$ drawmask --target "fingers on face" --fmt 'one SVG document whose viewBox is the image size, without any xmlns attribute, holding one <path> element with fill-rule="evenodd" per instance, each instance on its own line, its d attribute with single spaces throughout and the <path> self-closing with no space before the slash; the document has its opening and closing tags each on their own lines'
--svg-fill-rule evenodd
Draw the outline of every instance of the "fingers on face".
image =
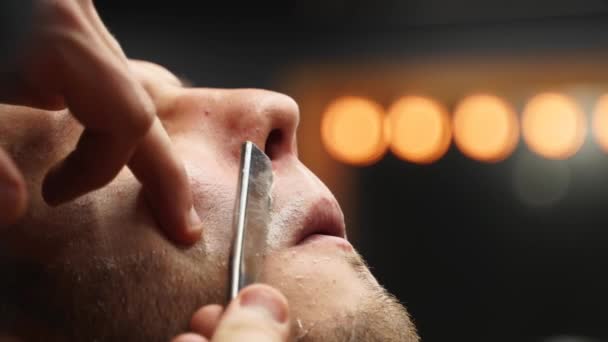
<svg viewBox="0 0 608 342">
<path fill-rule="evenodd" d="M 122 59 L 127 63 L 127 58 L 124 52 L 117 41 L 112 35 L 107 28 L 101 19 L 92 1 L 90 0 L 84 0 L 82 5 L 82 9 L 85 15 L 89 20 L 92 26 L 100 37 L 104 42 L 108 48 L 114 52 L 116 56 Z"/>
<path fill-rule="evenodd" d="M 128 160 L 134 148 L 118 141 L 113 135 L 96 133 L 86 129 L 81 136 L 75 150 L 64 159 L 53 167 L 47 174 L 44 180 L 42 190 L 44 199 L 51 205 L 57 205 L 73 199 L 87 192 L 100 188 L 112 180 Z"/>
<path fill-rule="evenodd" d="M 175 341 L 182 342 L 191 341 L 185 338 L 192 338 L 194 342 L 198 338 L 208 339 L 214 342 L 243 341 L 260 342 L 274 342 L 287 341 L 289 334 L 289 312 L 286 298 L 277 290 L 269 286 L 261 284 L 254 284 L 242 290 L 237 298 L 233 300 L 225 311 L 222 306 L 214 304 L 205 306 L 197 311 L 192 317 L 190 325 L 194 333 L 181 335 Z"/>
<path fill-rule="evenodd" d="M 241 292 L 238 298 L 231 303 L 224 314 L 216 329 L 212 342 L 238 341 L 265 342 L 275 342 L 286 341 L 289 335 L 289 322 L 287 302 L 284 296 L 278 291 L 266 285 L 257 284 L 248 287 Z"/>
<path fill-rule="evenodd" d="M 54 62 L 47 65 L 57 69 L 38 72 L 44 87 L 61 95 L 73 114 L 86 128 L 75 150 L 71 154 L 52 169 L 47 176 L 43 188 L 43 195 L 49 204 L 57 204 L 65 202 L 104 185 L 112 180 L 129 159 L 138 143 L 147 133 L 155 118 L 154 105 L 140 84 L 129 74 L 127 66 L 103 41 L 88 22 L 79 6 L 93 6 L 85 1 L 77 2 L 61 1 L 54 6 L 61 6 L 63 17 L 72 19 L 50 21 L 59 28 L 50 29 L 49 38 L 56 41 L 49 52 Z"/>
<path fill-rule="evenodd" d="M 180 243 L 191 244 L 198 240 L 202 231 L 199 217 L 193 209 L 188 177 L 181 162 L 172 152 L 170 140 L 156 116 L 154 104 L 143 87 L 130 71 L 126 57 L 118 44 L 109 33 L 98 16 L 91 1 L 79 1 L 78 11 L 82 18 L 79 32 L 68 30 L 59 35 L 61 44 L 55 46 L 58 70 L 51 73 L 50 83 L 55 82 L 54 88 L 60 92 L 71 113 L 86 127 L 74 151 L 50 170 L 43 183 L 43 196 L 50 205 L 60 204 L 108 184 L 127 163 L 137 178 L 142 182 L 147 199 L 153 210 L 159 224 L 172 239 Z"/>
<path fill-rule="evenodd" d="M 15 222 L 25 211 L 27 199 L 27 193 L 24 181 L 16 166 L 6 152 L 0 148 L 0 229 Z"/>
<path fill-rule="evenodd" d="M 211 338 L 215 332 L 215 330 L 219 323 L 221 319 L 224 309 L 221 305 L 216 304 L 212 304 L 203 307 L 196 312 L 193 316 L 190 323 L 190 327 L 192 331 L 201 335 L 207 338 Z"/>
<path fill-rule="evenodd" d="M 147 200 L 159 224 L 172 239 L 183 244 L 192 244 L 200 238 L 202 230 L 201 220 L 192 205 L 192 197 L 189 187 L 189 180 L 183 165 L 173 152 L 171 142 L 169 137 L 162 127 L 160 120 L 156 119 L 150 131 L 140 144 L 128 164 L 133 173 L 143 185 Z"/>
</svg>

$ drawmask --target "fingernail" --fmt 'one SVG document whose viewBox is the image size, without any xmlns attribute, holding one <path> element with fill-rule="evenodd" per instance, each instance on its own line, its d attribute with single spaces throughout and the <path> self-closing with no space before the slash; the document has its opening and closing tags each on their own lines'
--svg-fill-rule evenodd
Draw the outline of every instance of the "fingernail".
<svg viewBox="0 0 608 342">
<path fill-rule="evenodd" d="M 247 289 L 241 294 L 240 301 L 240 306 L 258 311 L 279 323 L 284 323 L 287 319 L 287 305 L 284 299 L 275 291 L 262 286 L 255 286 L 252 288 Z"/>
</svg>

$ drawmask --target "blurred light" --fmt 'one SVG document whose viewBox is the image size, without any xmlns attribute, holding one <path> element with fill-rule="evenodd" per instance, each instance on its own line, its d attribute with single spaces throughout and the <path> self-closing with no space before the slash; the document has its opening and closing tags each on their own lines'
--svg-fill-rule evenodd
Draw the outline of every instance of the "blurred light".
<svg viewBox="0 0 608 342">
<path fill-rule="evenodd" d="M 577 152 L 583 144 L 586 132 L 586 117 L 574 100 L 564 95 L 553 93 L 542 93 L 531 99 L 525 108 L 522 119 L 522 131 L 524 139 L 531 150 L 549 159 L 567 159 Z"/>
<path fill-rule="evenodd" d="M 571 174 L 569 166 L 563 161 L 541 159 L 529 153 L 525 153 L 520 155 L 515 161 L 513 176 L 513 184 L 516 195 L 521 201 L 531 207 L 548 207 L 554 205 L 566 196 L 570 185 Z"/>
<path fill-rule="evenodd" d="M 498 162 L 509 156 L 517 145 L 519 137 L 519 127 L 517 118 L 513 109 L 504 101 L 496 96 L 479 94 L 470 96 L 462 100 L 456 108 L 453 119 L 454 139 L 457 146 L 464 154 L 473 159 L 488 162 Z"/>
<path fill-rule="evenodd" d="M 431 99 L 415 96 L 406 96 L 398 100 L 391 106 L 385 127 L 392 152 L 399 157 L 411 162 L 424 164 L 433 162 L 445 154 L 449 146 L 451 138 L 451 130 L 447 112 L 441 105 Z"/>
<path fill-rule="evenodd" d="M 600 148 L 606 152 L 608 152 L 608 94 L 600 97 L 595 107 L 593 116 L 592 127 L 595 140 L 599 144 Z"/>
<path fill-rule="evenodd" d="M 345 163 L 357 165 L 368 165 L 378 160 L 386 152 L 387 144 L 384 135 L 384 117 L 382 108 L 374 102 L 367 99 L 356 97 L 342 97 L 329 104 L 322 119 L 321 128 L 322 140 L 329 154 L 334 158 Z"/>
</svg>

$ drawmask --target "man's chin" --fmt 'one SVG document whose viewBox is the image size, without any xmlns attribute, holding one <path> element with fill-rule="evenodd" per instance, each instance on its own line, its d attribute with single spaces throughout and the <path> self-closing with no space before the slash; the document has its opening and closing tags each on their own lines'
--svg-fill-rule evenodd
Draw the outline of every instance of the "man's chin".
<svg viewBox="0 0 608 342">
<path fill-rule="evenodd" d="M 415 329 L 404 306 L 382 288 L 371 274 L 362 259 L 354 250 L 331 245 L 330 241 L 324 241 L 323 245 L 301 246 L 273 253 L 267 257 L 263 280 L 282 291 L 287 297 L 290 305 L 294 339 L 300 341 L 396 341 L 413 342 L 418 340 Z"/>
</svg>

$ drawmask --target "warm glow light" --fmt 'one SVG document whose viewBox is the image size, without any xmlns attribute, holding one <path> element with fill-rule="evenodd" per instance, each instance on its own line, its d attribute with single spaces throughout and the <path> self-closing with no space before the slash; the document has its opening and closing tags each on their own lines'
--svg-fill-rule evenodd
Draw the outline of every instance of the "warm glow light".
<svg viewBox="0 0 608 342">
<path fill-rule="evenodd" d="M 387 148 L 386 140 L 383 135 L 384 131 L 384 117 L 382 108 L 374 102 L 363 98 L 355 97 L 342 97 L 329 104 L 322 119 L 321 132 L 323 142 L 330 155 L 336 159 L 343 162 L 356 165 L 366 165 L 377 161 L 385 152 Z"/>
<path fill-rule="evenodd" d="M 608 94 L 600 97 L 595 107 L 592 125 L 595 140 L 599 144 L 600 148 L 606 152 L 608 152 Z"/>
<path fill-rule="evenodd" d="M 459 149 L 470 158 L 487 162 L 498 162 L 509 156 L 516 146 L 519 138 L 519 127 L 517 118 L 512 108 L 504 101 L 496 96 L 479 94 L 470 96 L 462 100 L 458 105 L 455 111 L 453 120 L 454 140 Z"/>
<path fill-rule="evenodd" d="M 540 155 L 552 159 L 567 159 L 576 153 L 583 144 L 586 132 L 586 119 L 584 113 L 574 100 L 564 95 L 553 93 L 544 93 L 536 96 L 529 101 L 524 111 L 522 119 L 522 131 L 524 139 L 531 150 Z"/>
<path fill-rule="evenodd" d="M 392 152 L 401 158 L 416 163 L 430 163 L 438 159 L 445 154 L 450 144 L 451 134 L 449 119 L 446 111 L 441 105 L 430 99 L 416 96 L 406 96 L 396 101 L 390 108 L 386 124 L 387 134 Z"/>
</svg>

